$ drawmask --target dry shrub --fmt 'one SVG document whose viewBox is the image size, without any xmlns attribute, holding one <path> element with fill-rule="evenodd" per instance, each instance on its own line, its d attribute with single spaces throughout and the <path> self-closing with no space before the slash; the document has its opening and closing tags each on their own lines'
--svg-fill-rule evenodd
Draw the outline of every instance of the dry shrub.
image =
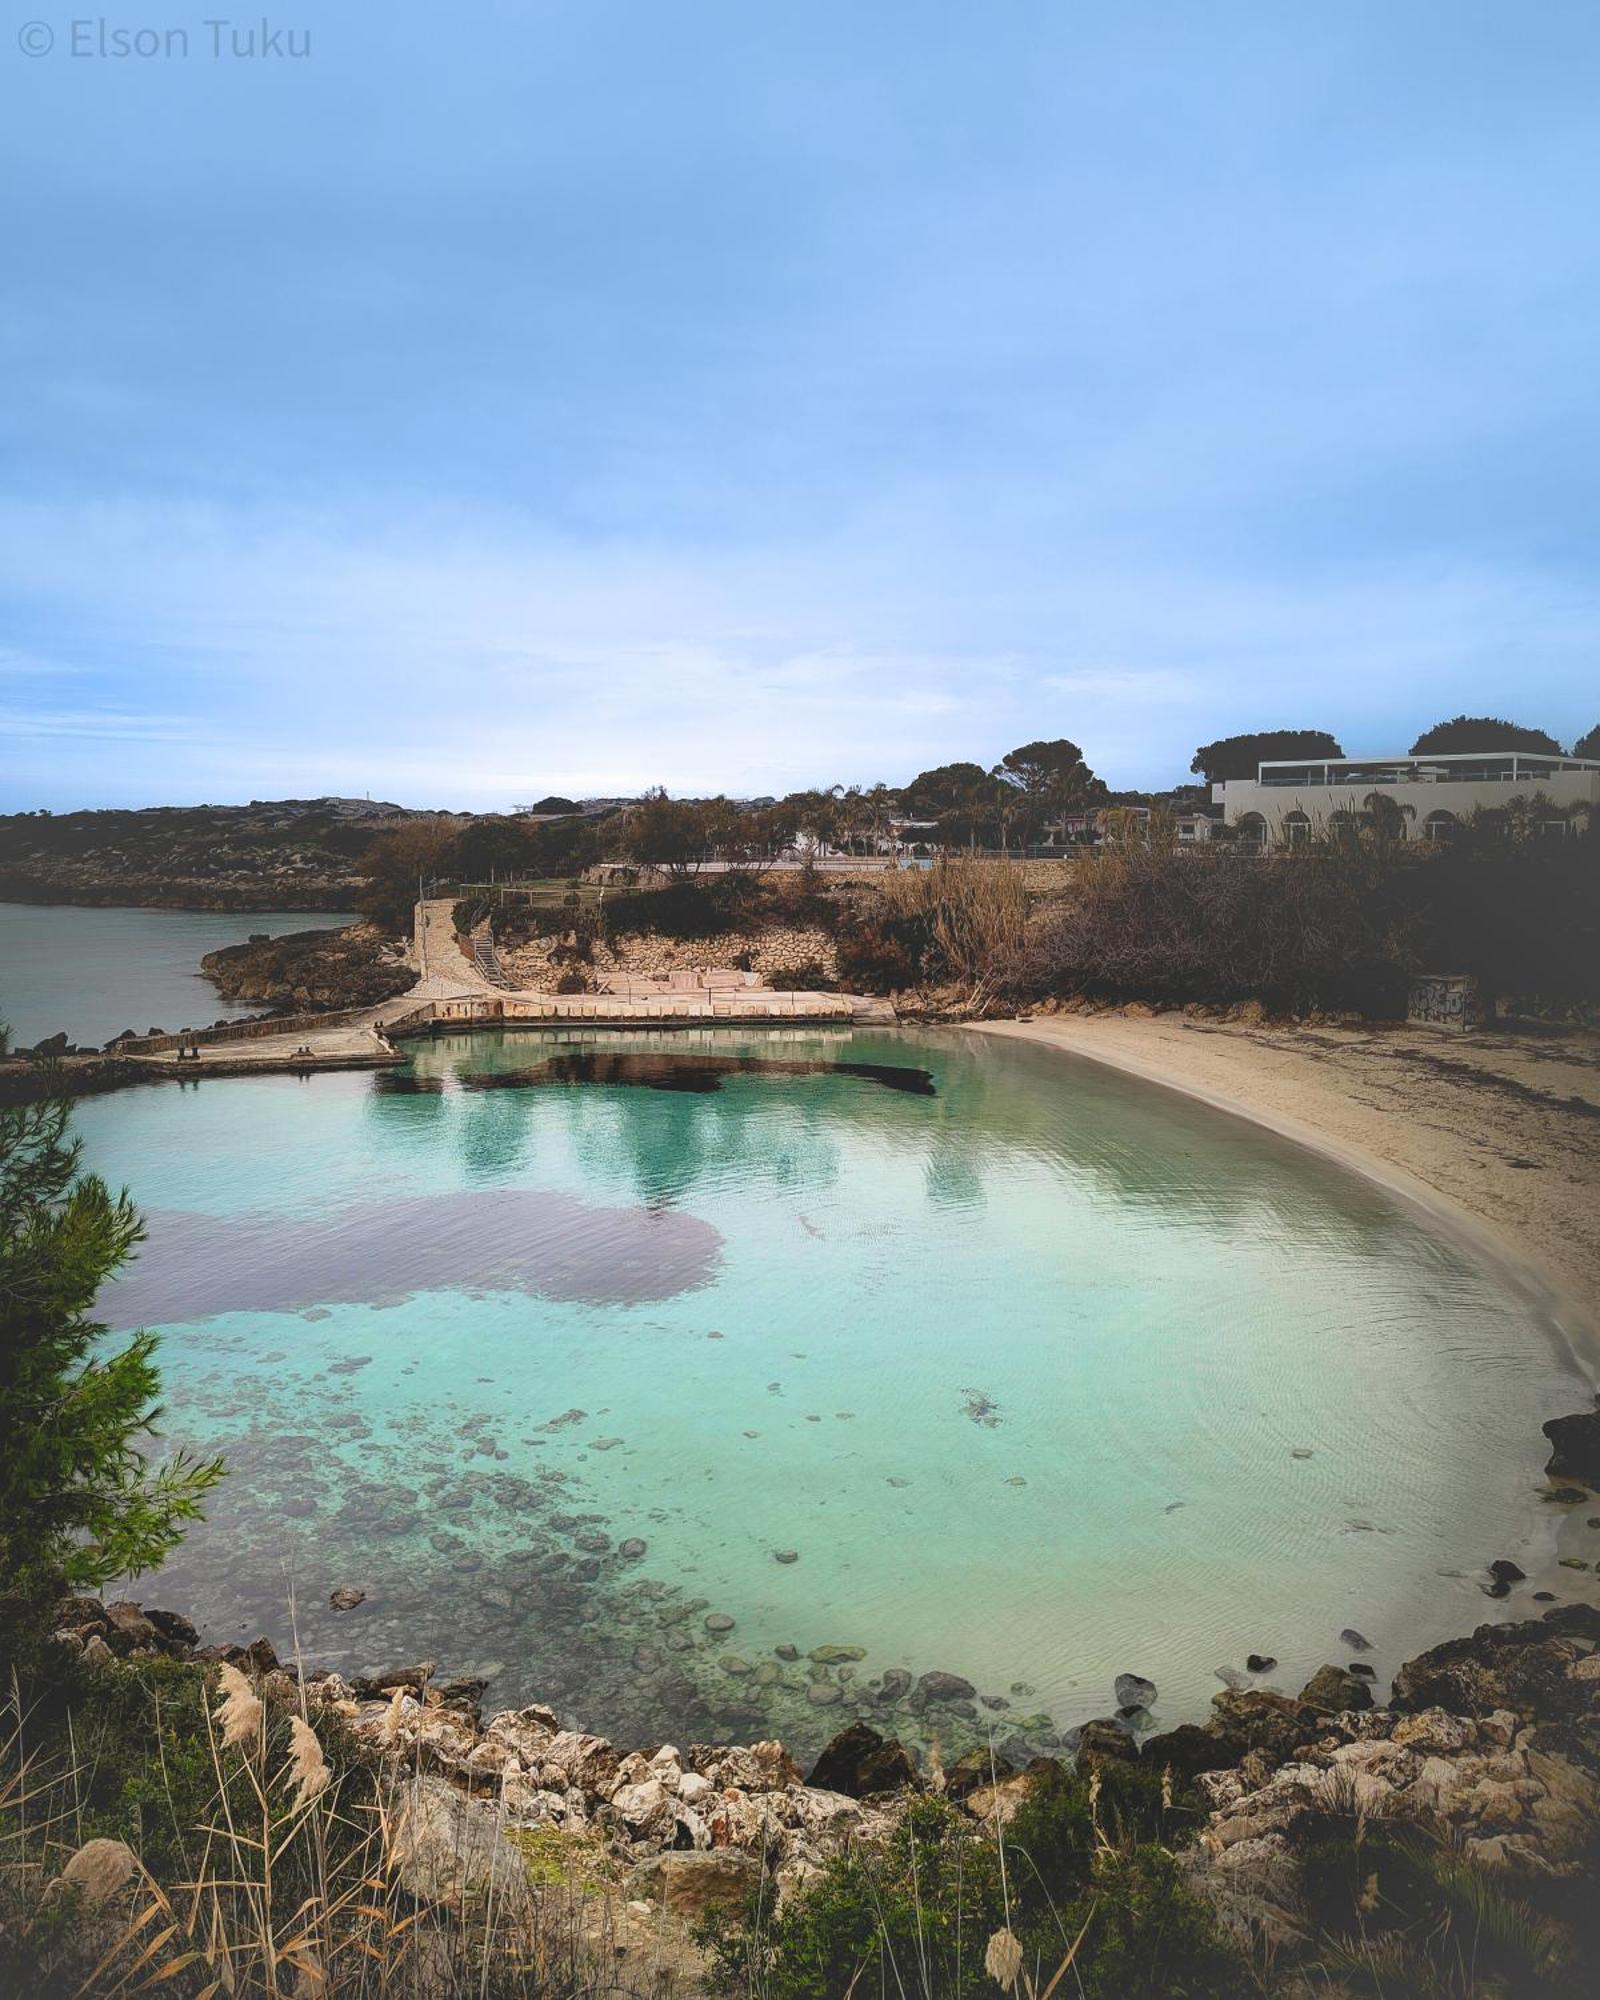
<svg viewBox="0 0 1600 2000">
<path fill-rule="evenodd" d="M 873 990 L 904 990 L 923 985 L 954 983 L 966 988 L 969 1003 L 979 1008 L 1010 979 L 1025 942 L 1028 902 L 1020 871 L 1008 865 L 947 857 L 930 869 L 890 873 L 857 901 L 840 924 L 838 951 L 841 983 Z"/>
<path fill-rule="evenodd" d="M 1421 923 L 1404 864 L 1361 851 L 1292 853 L 1262 859 L 1132 847 L 1097 854 L 1079 869 L 1072 894 L 1048 913 L 1018 961 L 1018 986 L 1022 992 L 1227 1004 L 1254 997 L 1276 1011 L 1351 1010 L 1379 1016 L 1404 1014 L 1408 978 L 1421 944 Z"/>
<path fill-rule="evenodd" d="M 325 1720 L 274 1710 L 245 1675 L 223 1665 L 199 1726 L 210 1773 L 209 1804 L 198 1809 L 169 1791 L 172 1834 L 154 1868 L 120 1841 L 97 1838 L 84 1800 L 95 1788 L 75 1723 L 46 1747 L 32 1747 L 42 1727 L 16 1688 L 0 1708 L 0 1992 L 37 1999 L 126 2000 L 155 1993 L 172 2000 L 475 2000 L 599 2000 L 602 1995 L 652 2000 L 662 1986 L 656 1968 L 627 1971 L 617 1965 L 611 1901 L 576 1871 L 535 1882 L 489 1812 L 473 1836 L 433 1850 L 432 1867 L 453 1885 L 445 1903 L 407 1892 L 408 1823 L 418 1805 L 420 1781 L 393 1755 L 375 1769 L 329 1749 Z M 491 1872 L 468 1865 L 488 1841 L 500 1857 Z"/>
</svg>

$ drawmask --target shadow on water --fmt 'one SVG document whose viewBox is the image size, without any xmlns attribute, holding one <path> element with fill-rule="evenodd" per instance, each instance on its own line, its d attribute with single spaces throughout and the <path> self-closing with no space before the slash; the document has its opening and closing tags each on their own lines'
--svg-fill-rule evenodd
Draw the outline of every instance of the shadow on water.
<svg viewBox="0 0 1600 2000">
<path fill-rule="evenodd" d="M 488 1189 L 345 1206 L 313 1221 L 258 1211 L 224 1218 L 198 1213 L 153 1212 L 145 1252 L 130 1272 L 106 1288 L 101 1299 L 112 1326 L 187 1322 L 230 1312 L 290 1312 L 343 1303 L 390 1303 L 417 1293 L 469 1287 L 592 1304 L 629 1304 L 665 1299 L 710 1283 L 723 1242 L 711 1222 L 674 1211 L 602 1206 L 556 1191 Z"/>
</svg>

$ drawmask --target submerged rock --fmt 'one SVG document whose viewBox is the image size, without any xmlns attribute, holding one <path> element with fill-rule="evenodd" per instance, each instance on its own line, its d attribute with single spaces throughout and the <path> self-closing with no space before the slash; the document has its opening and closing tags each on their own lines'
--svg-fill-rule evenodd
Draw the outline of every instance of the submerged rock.
<svg viewBox="0 0 1600 2000">
<path fill-rule="evenodd" d="M 970 1700 L 977 1694 L 974 1684 L 959 1675 L 939 1670 L 923 1673 L 916 1682 L 916 1691 L 926 1699 L 947 1703 Z"/>
</svg>

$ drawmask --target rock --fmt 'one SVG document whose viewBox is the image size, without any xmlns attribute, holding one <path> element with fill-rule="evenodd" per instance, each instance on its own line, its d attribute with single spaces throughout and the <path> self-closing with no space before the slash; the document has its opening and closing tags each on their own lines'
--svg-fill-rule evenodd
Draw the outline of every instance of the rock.
<svg viewBox="0 0 1600 2000">
<path fill-rule="evenodd" d="M 610 1811 L 624 1826 L 632 1837 L 670 1840 L 676 1827 L 676 1810 L 673 1797 L 660 1778 L 651 1777 L 618 1788 L 610 1799 Z"/>
<path fill-rule="evenodd" d="M 799 1561 L 799 1552 L 792 1549 L 779 1549 L 773 1551 L 774 1560 L 781 1564 L 788 1565 Z"/>
<path fill-rule="evenodd" d="M 1247 1656 L 1246 1669 L 1253 1674 L 1267 1673 L 1275 1669 L 1278 1663 L 1275 1657 L 1252 1653 Z"/>
<path fill-rule="evenodd" d="M 159 1642 L 172 1649 L 186 1649 L 199 1644 L 199 1633 L 190 1620 L 177 1613 L 156 1608 L 146 1609 L 145 1615 L 156 1631 Z"/>
<path fill-rule="evenodd" d="M 1403 1664 L 1394 1677 L 1389 1706 L 1405 1712 L 1438 1707 L 1454 1714 L 1480 1718 L 1502 1711 L 1543 1721 L 1563 1720 L 1583 1712 L 1586 1705 L 1568 1670 L 1586 1647 L 1600 1640 L 1600 1611 L 1583 1604 L 1557 1606 L 1538 1619 L 1503 1625 L 1482 1625 L 1468 1637 L 1448 1641 Z"/>
<path fill-rule="evenodd" d="M 1496 1582 L 1508 1585 L 1525 1579 L 1526 1572 L 1513 1561 L 1504 1558 L 1492 1561 L 1488 1566 L 1490 1575 Z"/>
<path fill-rule="evenodd" d="M 1098 1764 L 1109 1762 L 1123 1763 L 1137 1760 L 1139 1752 L 1131 1734 L 1114 1718 L 1096 1718 L 1084 1724 L 1078 1733 L 1077 1748 L 1077 1768 L 1081 1771 L 1090 1771 Z"/>
<path fill-rule="evenodd" d="M 629 1892 L 660 1904 L 663 1909 L 682 1918 L 698 1918 L 713 1910 L 739 1911 L 760 1884 L 761 1864 L 755 1856 L 726 1849 L 709 1852 L 668 1851 L 651 1858 L 635 1870 L 628 1883 Z"/>
<path fill-rule="evenodd" d="M 1142 1747 L 1141 1761 L 1156 1769 L 1169 1769 L 1181 1780 L 1190 1780 L 1202 1773 L 1226 1768 L 1236 1762 L 1237 1750 L 1223 1734 L 1211 1727 L 1183 1724 L 1172 1730 L 1146 1739 Z"/>
<path fill-rule="evenodd" d="M 962 1801 L 979 1788 L 1002 1781 L 1014 1775 L 1017 1767 L 1004 1757 L 984 1746 L 978 1746 L 965 1752 L 948 1767 L 945 1773 L 945 1794 L 953 1801 Z"/>
<path fill-rule="evenodd" d="M 798 1660 L 799 1656 L 798 1648 L 794 1644 L 785 1642 L 778 1645 L 774 1648 L 775 1655 L 779 1660 L 792 1663 Z"/>
<path fill-rule="evenodd" d="M 1391 1740 L 1397 1746 L 1410 1749 L 1423 1756 L 1455 1754 L 1466 1748 L 1475 1740 L 1476 1732 L 1472 1723 L 1438 1709 L 1428 1709 L 1413 1715 L 1402 1716 L 1395 1724 Z"/>
<path fill-rule="evenodd" d="M 813 1681 L 807 1685 L 807 1697 L 811 1705 L 819 1707 L 835 1705 L 841 1701 L 844 1691 L 837 1683 L 829 1681 Z"/>
<path fill-rule="evenodd" d="M 703 1621 L 706 1631 L 715 1634 L 722 1634 L 734 1629 L 736 1621 L 728 1614 L 713 1612 L 707 1615 Z"/>
<path fill-rule="evenodd" d="M 1148 1709 L 1156 1701 L 1158 1690 L 1153 1682 L 1136 1674 L 1124 1673 L 1116 1676 L 1114 1687 L 1116 1702 L 1119 1709 Z"/>
<path fill-rule="evenodd" d="M 1339 1637 L 1343 1644 L 1358 1652 L 1371 1651 L 1371 1642 L 1357 1629 L 1348 1627 L 1341 1630 Z"/>
<path fill-rule="evenodd" d="M 342 1612 L 355 1608 L 365 1601 L 366 1593 L 361 1589 L 351 1586 L 340 1586 L 330 1593 L 329 1603 L 335 1611 Z"/>
<path fill-rule="evenodd" d="M 432 1677 L 435 1663 L 428 1661 L 406 1666 L 398 1666 L 364 1675 L 351 1677 L 351 1686 L 358 1699 L 382 1699 L 398 1688 L 420 1693 Z"/>
<path fill-rule="evenodd" d="M 460 1909 L 468 1896 L 491 1888 L 514 1907 L 527 1899 L 527 1876 L 522 1856 L 499 1828 L 495 1809 L 467 1798 L 441 1777 L 417 1774 L 392 1788 L 387 1821 L 388 1858 L 402 1889 L 419 1901 Z"/>
<path fill-rule="evenodd" d="M 858 1646 L 827 1644 L 812 1648 L 807 1656 L 811 1662 L 825 1666 L 860 1661 L 866 1657 L 865 1649 Z"/>
<path fill-rule="evenodd" d="M 1546 1421 L 1541 1428 L 1554 1449 L 1545 1469 L 1549 1476 L 1579 1480 L 1590 1486 L 1600 1486 L 1600 1411 L 1589 1411 Z"/>
<path fill-rule="evenodd" d="M 887 1704 L 899 1700 L 911 1689 L 913 1682 L 911 1674 L 905 1669 L 896 1667 L 885 1670 L 881 1678 L 875 1697 L 878 1702 Z"/>
<path fill-rule="evenodd" d="M 916 1768 L 908 1752 L 898 1740 L 886 1738 L 859 1720 L 835 1736 L 822 1751 L 807 1780 L 810 1785 L 854 1798 L 904 1790 L 917 1784 Z"/>
<path fill-rule="evenodd" d="M 1301 1690 L 1300 1701 L 1321 1712 L 1332 1714 L 1372 1707 L 1372 1692 L 1365 1682 L 1337 1665 L 1328 1664 L 1319 1669 Z"/>
<path fill-rule="evenodd" d="M 647 1552 L 648 1543 L 639 1537 L 629 1537 L 620 1544 L 618 1553 L 624 1558 L 631 1560 L 643 1557 Z"/>
<path fill-rule="evenodd" d="M 922 1674 L 916 1682 L 917 1692 L 927 1700 L 949 1702 L 973 1699 L 976 1694 L 975 1685 L 957 1674 L 936 1670 Z"/>
<path fill-rule="evenodd" d="M 156 1628 L 136 1603 L 118 1601 L 106 1604 L 105 1611 L 107 1619 L 128 1648 L 154 1646 L 157 1638 Z"/>
</svg>

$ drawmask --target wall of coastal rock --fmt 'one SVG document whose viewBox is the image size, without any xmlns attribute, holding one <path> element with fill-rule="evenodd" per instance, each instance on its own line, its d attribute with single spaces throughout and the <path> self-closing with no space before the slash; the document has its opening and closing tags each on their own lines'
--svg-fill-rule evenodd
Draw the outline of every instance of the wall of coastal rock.
<svg viewBox="0 0 1600 2000">
<path fill-rule="evenodd" d="M 626 934 L 595 945 L 592 962 L 576 968 L 590 974 L 620 973 L 637 976 L 726 969 L 742 962 L 764 977 L 792 973 L 817 965 L 830 981 L 838 976 L 833 940 L 827 931 L 810 926 L 774 926 L 750 933 L 730 933 L 708 938 L 672 939 L 650 934 Z M 502 968 L 517 987 L 550 987 L 563 970 L 571 969 L 552 958 L 561 940 L 540 938 L 500 953 Z"/>
</svg>

